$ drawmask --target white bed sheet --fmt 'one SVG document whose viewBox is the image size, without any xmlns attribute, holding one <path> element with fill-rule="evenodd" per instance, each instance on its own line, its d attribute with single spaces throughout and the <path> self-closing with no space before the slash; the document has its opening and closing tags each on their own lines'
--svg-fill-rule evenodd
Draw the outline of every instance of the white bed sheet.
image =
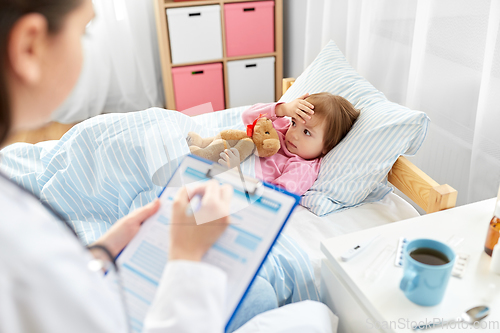
<svg viewBox="0 0 500 333">
<path fill-rule="evenodd" d="M 294 239 L 303 249 L 309 255 L 314 271 L 316 284 L 319 288 L 320 280 L 320 272 L 321 260 L 325 257 L 320 248 L 321 241 L 330 238 L 378 226 L 419 216 L 420 215 L 414 207 L 405 200 L 391 191 L 383 200 L 373 203 L 368 203 L 357 207 L 320 217 L 314 214 L 302 206 L 298 206 L 291 217 L 285 228 L 284 233 Z M 58 141 L 52 141 L 39 142 L 36 146 L 42 146 L 47 149 L 53 147 Z"/>
<path fill-rule="evenodd" d="M 321 241 L 330 238 L 378 226 L 419 216 L 420 215 L 414 207 L 405 200 L 391 191 L 383 200 L 373 203 L 368 203 L 363 205 L 327 215 L 322 217 L 317 216 L 302 206 L 298 206 L 291 217 L 284 230 L 285 234 L 293 238 L 309 256 L 314 270 L 315 278 L 315 282 L 318 288 L 320 284 L 320 272 L 321 260 L 325 257 L 320 248 Z M 42 146 L 46 149 L 52 148 L 58 141 L 54 140 L 37 143 L 36 146 Z"/>
<path fill-rule="evenodd" d="M 320 248 L 321 241 L 330 238 L 378 226 L 419 216 L 420 215 L 414 207 L 395 193 L 391 192 L 383 200 L 373 203 L 369 203 L 350 209 L 320 217 L 312 213 L 302 206 L 297 207 L 286 226 L 284 230 L 285 234 L 293 238 L 308 254 L 314 270 L 316 284 L 319 289 L 320 281 L 320 272 L 321 260 L 325 257 Z"/>
<path fill-rule="evenodd" d="M 326 256 L 321 252 L 320 245 L 321 241 L 326 239 L 343 235 L 361 230 L 372 228 L 389 223 L 400 221 L 415 217 L 420 216 L 417 210 L 405 200 L 395 193 L 391 192 L 385 198 L 380 201 L 366 204 L 339 212 L 320 217 L 312 213 L 307 209 L 302 206 L 298 206 L 285 227 L 284 233 L 295 240 L 309 256 L 313 267 L 316 285 L 319 288 L 320 283 L 321 261 Z M 46 149 L 52 148 L 58 141 L 54 140 L 37 143 L 36 146 L 42 146 Z"/>
</svg>

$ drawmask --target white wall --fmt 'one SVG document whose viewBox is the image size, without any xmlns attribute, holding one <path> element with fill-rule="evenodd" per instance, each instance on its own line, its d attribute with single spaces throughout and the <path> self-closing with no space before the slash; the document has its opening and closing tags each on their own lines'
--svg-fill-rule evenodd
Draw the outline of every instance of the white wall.
<svg viewBox="0 0 500 333">
<path fill-rule="evenodd" d="M 325 0 L 284 0 L 283 6 L 284 26 L 284 77 L 298 77 L 303 71 L 314 59 L 318 54 L 324 45 L 326 45 L 332 37 L 343 52 L 345 52 L 345 30 L 330 33 L 330 25 L 332 20 L 339 21 L 337 20 L 345 21 L 347 13 L 347 4 L 341 2 L 335 4 L 335 8 L 333 11 L 331 1 Z M 318 36 L 321 38 L 306 38 L 306 36 Z"/>
<path fill-rule="evenodd" d="M 500 145 L 497 133 L 500 117 L 499 71 L 500 57 L 500 1 L 443 0 L 437 1 L 390 0 L 284 0 L 285 38 L 284 53 L 284 75 L 297 77 L 311 62 L 331 37 L 336 43 L 354 69 L 387 96 L 389 100 L 406 106 L 412 109 L 425 111 L 432 120 L 425 143 L 412 161 L 440 184 L 448 183 L 458 190 L 458 205 L 464 204 L 488 198 L 496 195 L 500 181 Z"/>
<path fill-rule="evenodd" d="M 305 45 L 305 26 L 306 20 L 301 18 L 306 10 L 308 0 L 284 0 L 283 6 L 284 34 L 284 43 L 283 47 L 284 57 L 284 77 L 297 77 L 303 72 L 304 56 L 303 52 L 294 52 L 297 50 L 302 50 Z"/>
</svg>

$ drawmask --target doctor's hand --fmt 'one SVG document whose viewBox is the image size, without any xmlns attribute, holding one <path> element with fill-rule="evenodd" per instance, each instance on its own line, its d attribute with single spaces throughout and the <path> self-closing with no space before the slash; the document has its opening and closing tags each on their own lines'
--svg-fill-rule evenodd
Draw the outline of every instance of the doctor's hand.
<svg viewBox="0 0 500 333">
<path fill-rule="evenodd" d="M 216 180 L 211 180 L 194 189 L 187 189 L 184 187 L 179 190 L 173 203 L 170 236 L 170 243 L 169 260 L 183 260 L 200 261 L 204 255 L 208 250 L 217 240 L 226 229 L 230 222 L 229 211 L 230 202 L 233 194 L 233 190 L 231 186 L 226 184 L 221 186 Z M 202 196 L 200 209 L 193 214 L 186 214 L 187 209 L 190 207 L 190 199 L 196 196 Z"/>
<path fill-rule="evenodd" d="M 160 201 L 157 199 L 149 204 L 135 210 L 112 225 L 110 229 L 96 241 L 93 245 L 100 245 L 106 247 L 115 258 L 120 252 L 132 239 L 136 235 L 144 221 L 151 216 L 156 213 L 160 205 Z"/>
</svg>

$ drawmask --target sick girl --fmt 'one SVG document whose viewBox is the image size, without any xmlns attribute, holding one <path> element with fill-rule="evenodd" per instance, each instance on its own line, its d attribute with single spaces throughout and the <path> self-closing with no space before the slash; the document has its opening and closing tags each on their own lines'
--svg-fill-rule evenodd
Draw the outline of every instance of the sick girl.
<svg viewBox="0 0 500 333">
<path fill-rule="evenodd" d="M 242 118 L 245 125 L 250 125 L 262 114 L 273 122 L 274 127 L 279 135 L 281 147 L 275 155 L 260 159 L 256 166 L 256 172 L 258 177 L 265 181 L 279 186 L 291 192 L 302 195 L 313 185 L 319 173 L 321 158 L 337 145 L 349 131 L 359 115 L 359 111 L 355 109 L 351 103 L 342 97 L 325 92 L 310 95 L 306 94 L 288 103 L 257 104 L 242 113 Z M 232 164 L 239 163 L 239 153 L 234 147 L 221 153 L 221 164 Z"/>
</svg>

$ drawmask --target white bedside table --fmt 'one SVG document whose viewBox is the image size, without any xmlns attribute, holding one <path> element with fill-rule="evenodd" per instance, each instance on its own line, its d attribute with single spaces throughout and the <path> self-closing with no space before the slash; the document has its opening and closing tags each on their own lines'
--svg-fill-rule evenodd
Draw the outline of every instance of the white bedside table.
<svg viewBox="0 0 500 333">
<path fill-rule="evenodd" d="M 322 299 L 340 319 L 339 324 L 339 333 L 352 332 L 412 332 L 411 327 L 419 322 L 431 322 L 437 318 L 446 320 L 458 317 L 462 312 L 472 307 L 484 304 L 490 306 L 490 314 L 481 323 L 481 332 L 500 332 L 500 276 L 489 271 L 490 258 L 483 250 L 488 226 L 493 214 L 496 198 L 479 202 L 346 235 L 329 239 L 321 243 L 321 248 L 327 258 L 323 260 L 321 270 L 321 291 Z M 468 264 L 463 278 L 451 277 L 443 300 L 438 306 L 424 307 L 415 304 L 408 300 L 399 288 L 404 269 L 394 266 L 396 246 L 400 237 L 413 238 L 430 238 L 450 243 L 456 252 L 470 254 Z M 365 250 L 347 262 L 341 261 L 340 255 L 350 248 L 379 234 L 382 235 Z M 466 331 L 474 328 L 470 327 L 449 329 L 437 328 L 433 331 L 446 331 L 451 332 Z M 389 256 L 391 250 L 395 251 Z"/>
</svg>

